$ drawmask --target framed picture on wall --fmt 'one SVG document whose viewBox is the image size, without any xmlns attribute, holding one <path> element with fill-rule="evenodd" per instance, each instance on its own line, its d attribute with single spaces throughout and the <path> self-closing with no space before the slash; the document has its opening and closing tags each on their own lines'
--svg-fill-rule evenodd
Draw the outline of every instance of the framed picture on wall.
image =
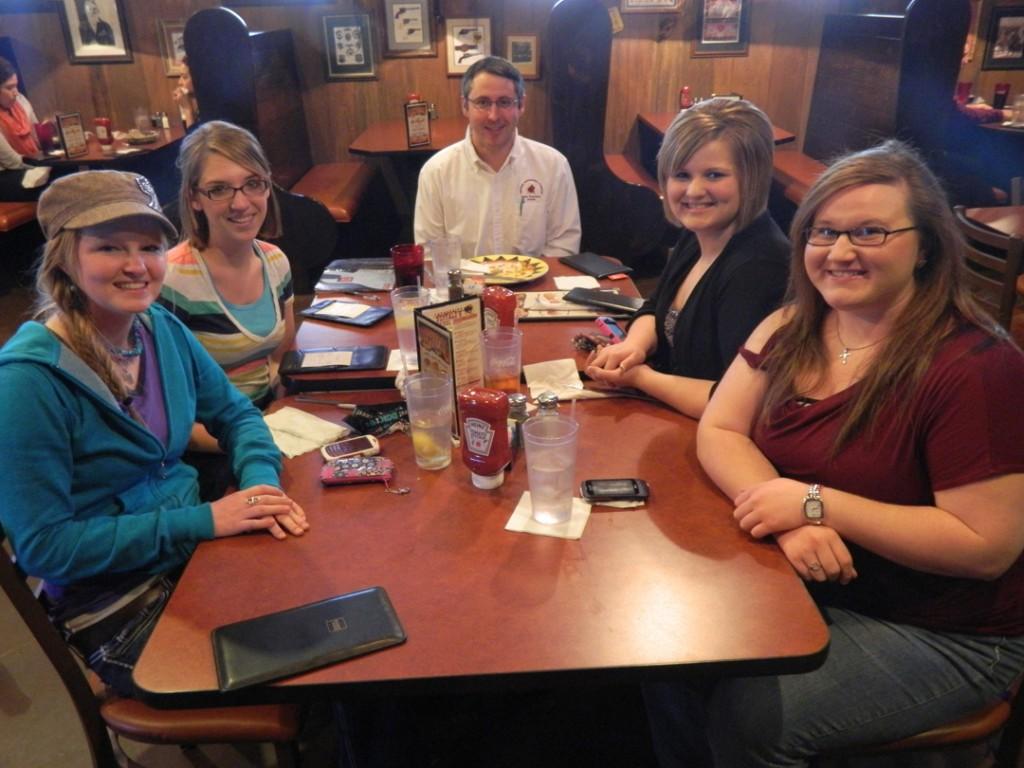
<svg viewBox="0 0 1024 768">
<path fill-rule="evenodd" d="M 161 53 L 165 74 L 170 77 L 180 76 L 183 70 L 182 62 L 185 57 L 184 36 L 185 22 L 180 20 L 171 21 L 159 20 L 157 24 L 158 36 L 161 48 Z"/>
<path fill-rule="evenodd" d="M 519 69 L 524 79 L 540 79 L 540 54 L 539 39 L 537 35 L 506 35 L 506 42 L 507 49 L 506 58 Z"/>
<path fill-rule="evenodd" d="M 982 69 L 996 70 L 1015 69 L 1024 69 L 1024 5 L 996 6 L 992 8 L 988 26 L 986 49 Z"/>
<path fill-rule="evenodd" d="M 460 76 L 478 59 L 491 55 L 491 30 L 490 19 L 482 18 L 447 18 L 446 26 L 447 72 L 449 76 Z"/>
<path fill-rule="evenodd" d="M 366 14 L 324 16 L 323 21 L 327 79 L 375 79 L 374 49 L 370 17 Z"/>
<path fill-rule="evenodd" d="M 59 0 L 58 9 L 63 28 L 69 59 L 72 64 L 115 63 L 133 61 L 122 4 L 122 0 Z"/>
<path fill-rule="evenodd" d="M 695 57 L 708 56 L 740 56 L 748 53 L 750 22 L 750 7 L 752 0 L 696 0 L 696 33 L 691 55 Z"/>
<path fill-rule="evenodd" d="M 625 13 L 664 13 L 678 11 L 682 5 L 682 0 L 621 0 L 621 11 Z"/>
<path fill-rule="evenodd" d="M 384 0 L 384 11 L 386 30 L 386 43 L 383 54 L 386 57 L 431 57 L 437 55 L 432 28 L 433 26 L 429 0 Z"/>
</svg>

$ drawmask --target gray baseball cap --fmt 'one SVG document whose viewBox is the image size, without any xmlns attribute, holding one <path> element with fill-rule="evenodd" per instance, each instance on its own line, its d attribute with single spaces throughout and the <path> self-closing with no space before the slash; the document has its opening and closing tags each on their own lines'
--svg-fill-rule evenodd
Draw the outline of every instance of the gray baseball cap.
<svg viewBox="0 0 1024 768">
<path fill-rule="evenodd" d="M 173 244 L 179 235 L 172 223 L 162 213 L 155 191 L 147 178 L 136 173 L 108 170 L 98 170 L 75 173 L 56 179 L 40 196 L 37 208 L 37 218 L 46 238 L 51 239 L 63 230 L 76 230 L 131 216 L 146 216 L 155 219 L 162 227 Z"/>
</svg>

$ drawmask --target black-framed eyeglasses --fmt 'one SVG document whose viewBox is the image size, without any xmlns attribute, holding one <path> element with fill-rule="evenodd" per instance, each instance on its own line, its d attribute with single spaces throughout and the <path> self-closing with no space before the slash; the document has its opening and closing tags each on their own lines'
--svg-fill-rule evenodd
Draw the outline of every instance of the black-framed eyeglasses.
<svg viewBox="0 0 1024 768">
<path fill-rule="evenodd" d="M 861 246 L 879 246 L 884 244 L 891 235 L 916 229 L 916 225 L 890 230 L 880 226 L 865 225 L 849 230 L 839 230 L 829 227 L 808 227 L 804 232 L 807 243 L 814 246 L 830 246 L 835 244 L 841 235 L 846 235 L 851 244 Z"/>
<path fill-rule="evenodd" d="M 270 181 L 260 178 L 250 178 L 240 188 L 225 184 L 214 184 L 206 188 L 195 187 L 195 190 L 214 202 L 223 202 L 233 199 L 237 192 L 242 192 L 248 199 L 259 199 L 265 196 L 270 188 Z"/>
<path fill-rule="evenodd" d="M 494 100 L 484 97 L 473 99 L 467 99 L 468 103 L 472 105 L 476 110 L 483 112 L 489 112 L 495 105 L 501 111 L 507 111 L 519 105 L 519 100 L 505 97 Z"/>
</svg>

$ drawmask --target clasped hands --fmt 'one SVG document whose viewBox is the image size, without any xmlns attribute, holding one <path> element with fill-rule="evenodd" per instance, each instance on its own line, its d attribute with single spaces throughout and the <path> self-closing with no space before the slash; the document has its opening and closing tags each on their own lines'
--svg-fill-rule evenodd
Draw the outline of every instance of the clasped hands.
<svg viewBox="0 0 1024 768">
<path fill-rule="evenodd" d="M 803 501 L 808 485 L 790 479 L 774 478 L 743 489 L 734 499 L 734 517 L 741 528 L 755 538 L 773 535 L 792 566 L 807 581 L 837 581 L 845 585 L 857 576 L 849 550 L 836 530 L 827 525 L 807 525 L 803 515 Z"/>
<path fill-rule="evenodd" d="M 590 354 L 585 365 L 585 373 L 593 380 L 619 387 L 635 387 L 636 378 L 646 366 L 646 352 L 630 343 L 628 338 L 624 342 L 609 345 Z"/>
<path fill-rule="evenodd" d="M 256 485 L 224 496 L 211 504 L 215 538 L 259 530 L 266 530 L 277 539 L 285 539 L 289 533 L 298 537 L 310 528 L 304 510 L 280 489 L 270 485 Z"/>
</svg>

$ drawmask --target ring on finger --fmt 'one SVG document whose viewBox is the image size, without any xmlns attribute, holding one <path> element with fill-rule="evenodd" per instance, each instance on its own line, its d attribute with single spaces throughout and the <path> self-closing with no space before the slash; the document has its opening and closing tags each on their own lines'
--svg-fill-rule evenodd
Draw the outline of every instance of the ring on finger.
<svg viewBox="0 0 1024 768">
<path fill-rule="evenodd" d="M 260 498 L 257 494 L 246 498 L 246 504 L 249 506 L 254 506 L 260 503 Z"/>
<path fill-rule="evenodd" d="M 821 563 L 815 562 L 808 565 L 809 571 L 816 572 L 822 569 Z"/>
</svg>

